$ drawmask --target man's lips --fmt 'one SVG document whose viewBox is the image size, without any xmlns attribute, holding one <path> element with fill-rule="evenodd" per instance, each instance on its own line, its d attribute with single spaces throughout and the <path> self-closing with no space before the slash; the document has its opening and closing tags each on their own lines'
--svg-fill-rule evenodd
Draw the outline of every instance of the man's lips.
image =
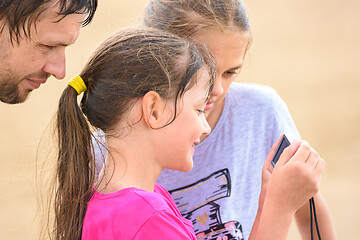
<svg viewBox="0 0 360 240">
<path fill-rule="evenodd" d="M 31 79 L 27 78 L 26 80 L 27 80 L 30 85 L 31 85 L 33 89 L 37 89 L 39 88 L 41 84 L 43 84 L 48 80 L 46 79 Z"/>
</svg>

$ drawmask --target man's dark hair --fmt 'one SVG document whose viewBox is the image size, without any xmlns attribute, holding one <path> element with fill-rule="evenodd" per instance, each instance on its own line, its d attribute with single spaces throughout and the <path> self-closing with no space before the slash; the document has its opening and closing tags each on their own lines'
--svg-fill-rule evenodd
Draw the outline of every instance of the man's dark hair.
<svg viewBox="0 0 360 240">
<path fill-rule="evenodd" d="M 89 24 L 93 18 L 95 12 L 97 7 L 98 0 L 25 0 L 0 0 L 0 20 L 5 20 L 3 24 L 0 27 L 0 35 L 4 28 L 5 24 L 8 24 L 11 43 L 15 39 L 18 43 L 21 38 L 21 34 L 23 34 L 27 37 L 29 34 L 30 27 L 47 8 L 51 2 L 58 2 L 59 6 L 58 14 L 64 17 L 70 14 L 87 14 L 87 18 L 82 22 L 82 25 L 85 26 Z"/>
</svg>

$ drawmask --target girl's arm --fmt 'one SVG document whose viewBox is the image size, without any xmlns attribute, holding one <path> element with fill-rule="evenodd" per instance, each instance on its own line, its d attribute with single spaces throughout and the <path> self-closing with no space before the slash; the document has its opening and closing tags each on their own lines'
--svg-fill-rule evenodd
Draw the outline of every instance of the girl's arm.
<svg viewBox="0 0 360 240">
<path fill-rule="evenodd" d="M 318 192 L 314 197 L 316 209 L 316 213 L 319 226 L 320 234 L 322 239 L 331 240 L 336 240 L 334 225 L 328 208 L 325 201 L 320 192 Z M 310 239 L 310 205 L 308 201 L 305 205 L 298 209 L 295 215 L 296 222 L 299 229 L 301 235 L 304 240 Z M 313 233 L 314 239 L 318 239 L 315 226 L 313 222 Z"/>
<path fill-rule="evenodd" d="M 256 233 L 257 233 L 261 215 L 265 199 L 267 185 L 271 176 L 271 175 L 273 168 L 271 164 L 271 160 L 275 154 L 277 147 L 281 141 L 282 135 L 281 135 L 274 145 L 272 147 L 265 161 L 262 171 L 262 180 L 261 191 L 259 197 L 259 201 L 258 210 L 250 233 L 249 240 L 256 239 Z"/>
<path fill-rule="evenodd" d="M 260 199 L 259 210 L 249 239 L 287 239 L 288 232 L 293 218 L 297 209 L 304 205 L 308 200 L 318 192 L 321 174 L 324 168 L 324 162 L 314 150 L 305 142 L 300 142 L 295 142 L 283 152 L 269 180 L 262 188 Z M 263 173 L 263 182 L 264 180 L 264 169 L 268 169 L 268 165 L 273 154 L 273 147 L 269 154 L 264 166 Z M 265 180 L 269 177 L 265 173 Z"/>
</svg>

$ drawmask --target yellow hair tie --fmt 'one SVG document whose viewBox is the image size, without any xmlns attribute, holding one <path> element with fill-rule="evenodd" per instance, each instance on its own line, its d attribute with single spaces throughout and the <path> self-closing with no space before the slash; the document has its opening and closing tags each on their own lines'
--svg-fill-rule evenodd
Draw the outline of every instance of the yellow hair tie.
<svg viewBox="0 0 360 240">
<path fill-rule="evenodd" d="M 75 76 L 77 77 L 73 77 L 72 80 L 68 82 L 68 85 L 72 87 L 77 91 L 78 95 L 79 95 L 83 92 L 87 90 L 87 88 L 83 80 L 80 76 Z"/>
</svg>

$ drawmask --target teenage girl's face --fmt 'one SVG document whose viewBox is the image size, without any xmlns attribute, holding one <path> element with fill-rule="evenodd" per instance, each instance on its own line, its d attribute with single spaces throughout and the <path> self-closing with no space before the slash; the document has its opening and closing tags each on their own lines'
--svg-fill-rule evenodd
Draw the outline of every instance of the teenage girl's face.
<svg viewBox="0 0 360 240">
<path fill-rule="evenodd" d="M 208 124 L 204 115 L 204 109 L 206 105 L 207 93 L 209 79 L 209 75 L 207 71 L 201 68 L 194 77 L 197 77 L 197 83 L 188 90 L 178 102 L 178 114 L 174 121 L 166 127 L 156 130 L 161 132 L 161 138 L 162 146 L 158 146 L 161 151 L 160 156 L 166 156 L 160 161 L 164 161 L 161 164 L 163 168 L 172 169 L 182 171 L 189 171 L 193 166 L 192 158 L 194 153 L 194 147 L 200 143 L 200 136 L 209 134 L 211 130 L 210 126 Z M 173 104 L 168 104 L 171 109 L 173 114 Z"/>
<path fill-rule="evenodd" d="M 191 38 L 198 43 L 204 43 L 209 48 L 216 58 L 217 70 L 217 76 L 215 80 L 215 84 L 209 100 L 205 108 L 207 118 L 216 115 L 215 118 L 219 118 L 221 114 L 224 103 L 224 100 L 232 82 L 239 73 L 243 64 L 246 51 L 250 37 L 250 33 L 247 32 L 233 31 L 224 32 L 219 29 L 209 28 L 200 31 Z"/>
</svg>

